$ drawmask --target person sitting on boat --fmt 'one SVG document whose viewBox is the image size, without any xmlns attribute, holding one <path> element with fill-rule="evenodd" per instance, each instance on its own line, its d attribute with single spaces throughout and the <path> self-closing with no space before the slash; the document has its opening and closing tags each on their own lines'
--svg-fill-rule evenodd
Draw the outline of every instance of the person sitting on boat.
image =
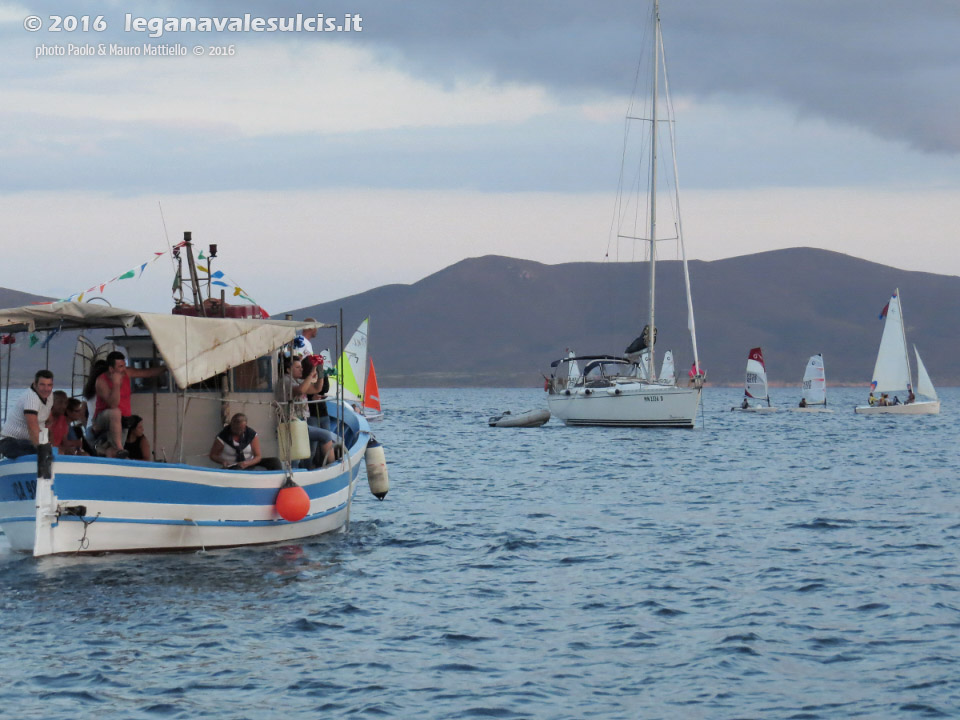
<svg viewBox="0 0 960 720">
<path fill-rule="evenodd" d="M 94 446 L 98 453 L 107 457 L 127 457 L 127 452 L 123 447 L 123 419 L 131 417 L 131 377 L 138 378 L 158 377 L 167 370 L 162 366 L 147 369 L 141 368 L 128 368 L 123 353 L 119 351 L 113 351 L 106 356 L 106 369 L 95 379 L 96 405 L 93 420 Z"/>
<path fill-rule="evenodd" d="M 59 453 L 63 455 L 87 455 L 92 454 L 92 449 L 87 445 L 84 431 L 86 426 L 86 405 L 80 398 L 69 398 L 66 405 L 65 416 L 68 423 L 68 429 L 66 434 L 59 446 Z"/>
<path fill-rule="evenodd" d="M 801 398 L 799 405 L 800 408 L 805 408 L 807 407 L 807 403 L 805 399 L 806 398 Z"/>
<path fill-rule="evenodd" d="M 745 396 L 741 405 L 741 409 L 746 410 L 750 408 L 748 400 Z"/>
<path fill-rule="evenodd" d="M 889 398 L 887 393 L 883 393 L 881 396 L 879 403 L 880 406 L 889 406 L 890 404 Z"/>
<path fill-rule="evenodd" d="M 53 402 L 51 396 L 53 389 L 53 372 L 44 369 L 35 372 L 35 378 L 28 391 L 22 394 L 15 404 L 6 421 L 0 429 L 0 454 L 10 459 L 38 452 L 41 430 L 46 428 Z"/>
<path fill-rule="evenodd" d="M 868 405 L 872 407 L 872 406 L 876 405 L 877 401 L 877 399 L 874 395 L 872 391 L 871 391 L 868 397 Z"/>
<path fill-rule="evenodd" d="M 911 404 L 916 401 L 916 397 L 912 388 L 908 388 L 908 396 L 904 404 Z"/>
<path fill-rule="evenodd" d="M 69 430 L 69 421 L 66 416 L 66 411 L 68 400 L 67 392 L 60 390 L 56 390 L 51 394 L 52 402 L 50 413 L 46 426 L 49 430 L 50 444 L 59 448 L 62 444 Z"/>
<path fill-rule="evenodd" d="M 234 469 L 243 470 L 252 468 L 260 464 L 262 460 L 258 433 L 247 425 L 247 415 L 240 413 L 235 413 L 230 421 L 215 438 L 209 454 L 210 459 L 219 464 L 226 469 Z"/>
<path fill-rule="evenodd" d="M 143 421 L 141 417 L 137 415 L 133 415 L 123 419 L 123 427 L 128 431 L 123 448 L 126 452 L 129 459 L 147 461 L 152 460 L 150 444 L 146 436 Z"/>
<path fill-rule="evenodd" d="M 298 358 L 285 358 L 287 371 L 277 387 L 278 402 L 292 401 L 291 417 L 306 421 L 310 415 L 307 408 L 306 391 L 316 387 L 317 379 L 313 371 L 308 379 L 303 377 L 303 368 Z M 311 447 L 311 459 L 309 465 L 313 467 L 329 464 L 334 461 L 334 444 L 336 437 L 333 433 L 309 423 L 307 429 Z"/>
<path fill-rule="evenodd" d="M 896 406 L 901 405 L 901 403 L 898 397 L 899 396 L 894 396 L 893 403 L 892 401 L 891 405 Z"/>
</svg>

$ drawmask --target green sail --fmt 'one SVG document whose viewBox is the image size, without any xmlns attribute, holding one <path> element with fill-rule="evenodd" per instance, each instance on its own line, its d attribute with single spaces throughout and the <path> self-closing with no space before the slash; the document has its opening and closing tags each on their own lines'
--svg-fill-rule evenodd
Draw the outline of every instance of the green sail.
<svg viewBox="0 0 960 720">
<path fill-rule="evenodd" d="M 342 353 L 338 361 L 337 374 L 338 380 L 345 392 L 349 393 L 358 398 L 362 398 L 362 392 L 348 360 L 346 353 Z"/>
</svg>

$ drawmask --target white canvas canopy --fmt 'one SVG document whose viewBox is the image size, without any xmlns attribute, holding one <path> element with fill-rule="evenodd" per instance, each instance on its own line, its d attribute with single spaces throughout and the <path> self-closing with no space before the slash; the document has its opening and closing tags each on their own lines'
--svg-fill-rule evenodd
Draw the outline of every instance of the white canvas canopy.
<svg viewBox="0 0 960 720">
<path fill-rule="evenodd" d="M 806 367 L 803 379 L 802 392 L 802 396 L 807 406 L 816 405 L 826 405 L 825 370 L 822 355 L 818 354 L 810 357 Z"/>
<path fill-rule="evenodd" d="M 0 331 L 9 332 L 91 328 L 142 328 L 148 331 L 178 385 L 183 388 L 274 351 L 292 341 L 298 331 L 308 328 L 330 327 L 322 323 L 278 320 L 206 318 L 137 312 L 99 305 L 62 302 L 50 304 L 0 310 Z"/>
</svg>

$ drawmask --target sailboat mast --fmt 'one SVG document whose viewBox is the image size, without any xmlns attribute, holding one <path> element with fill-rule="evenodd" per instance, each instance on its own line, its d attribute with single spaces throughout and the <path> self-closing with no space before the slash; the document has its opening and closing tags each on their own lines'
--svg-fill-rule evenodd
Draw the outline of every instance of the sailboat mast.
<svg viewBox="0 0 960 720">
<path fill-rule="evenodd" d="M 899 288 L 897 288 L 896 293 L 898 309 L 899 313 L 900 327 L 904 350 L 907 374 L 907 388 L 908 390 L 914 387 L 912 383 L 912 373 L 908 347 L 905 334 L 905 323 L 903 313 L 902 304 L 899 293 Z"/>
<path fill-rule="evenodd" d="M 655 319 L 655 285 L 656 255 L 657 157 L 658 117 L 659 75 L 660 44 L 661 40 L 660 31 L 659 0 L 654 1 L 654 47 L 651 146 L 650 195 L 650 243 L 649 312 L 649 332 L 648 336 L 649 350 L 648 376 L 651 382 L 656 380 L 655 347 L 656 332 Z"/>
</svg>

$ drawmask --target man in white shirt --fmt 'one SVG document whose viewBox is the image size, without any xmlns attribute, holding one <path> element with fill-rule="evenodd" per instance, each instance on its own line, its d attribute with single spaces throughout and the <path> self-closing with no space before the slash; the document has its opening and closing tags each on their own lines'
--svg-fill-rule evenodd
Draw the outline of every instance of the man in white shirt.
<svg viewBox="0 0 960 720">
<path fill-rule="evenodd" d="M 314 354 L 311 341 L 317 336 L 317 328 L 307 328 L 295 337 L 293 352 L 294 357 L 308 357 Z M 305 318 L 302 322 L 316 322 L 315 318 Z"/>
<path fill-rule="evenodd" d="M 16 403 L 0 431 L 0 454 L 8 458 L 37 453 L 37 447 L 40 443 L 40 432 L 45 429 L 53 403 L 51 396 L 53 389 L 53 373 L 48 370 L 39 370 L 35 375 L 35 379 L 28 392 L 24 393 Z"/>
</svg>

